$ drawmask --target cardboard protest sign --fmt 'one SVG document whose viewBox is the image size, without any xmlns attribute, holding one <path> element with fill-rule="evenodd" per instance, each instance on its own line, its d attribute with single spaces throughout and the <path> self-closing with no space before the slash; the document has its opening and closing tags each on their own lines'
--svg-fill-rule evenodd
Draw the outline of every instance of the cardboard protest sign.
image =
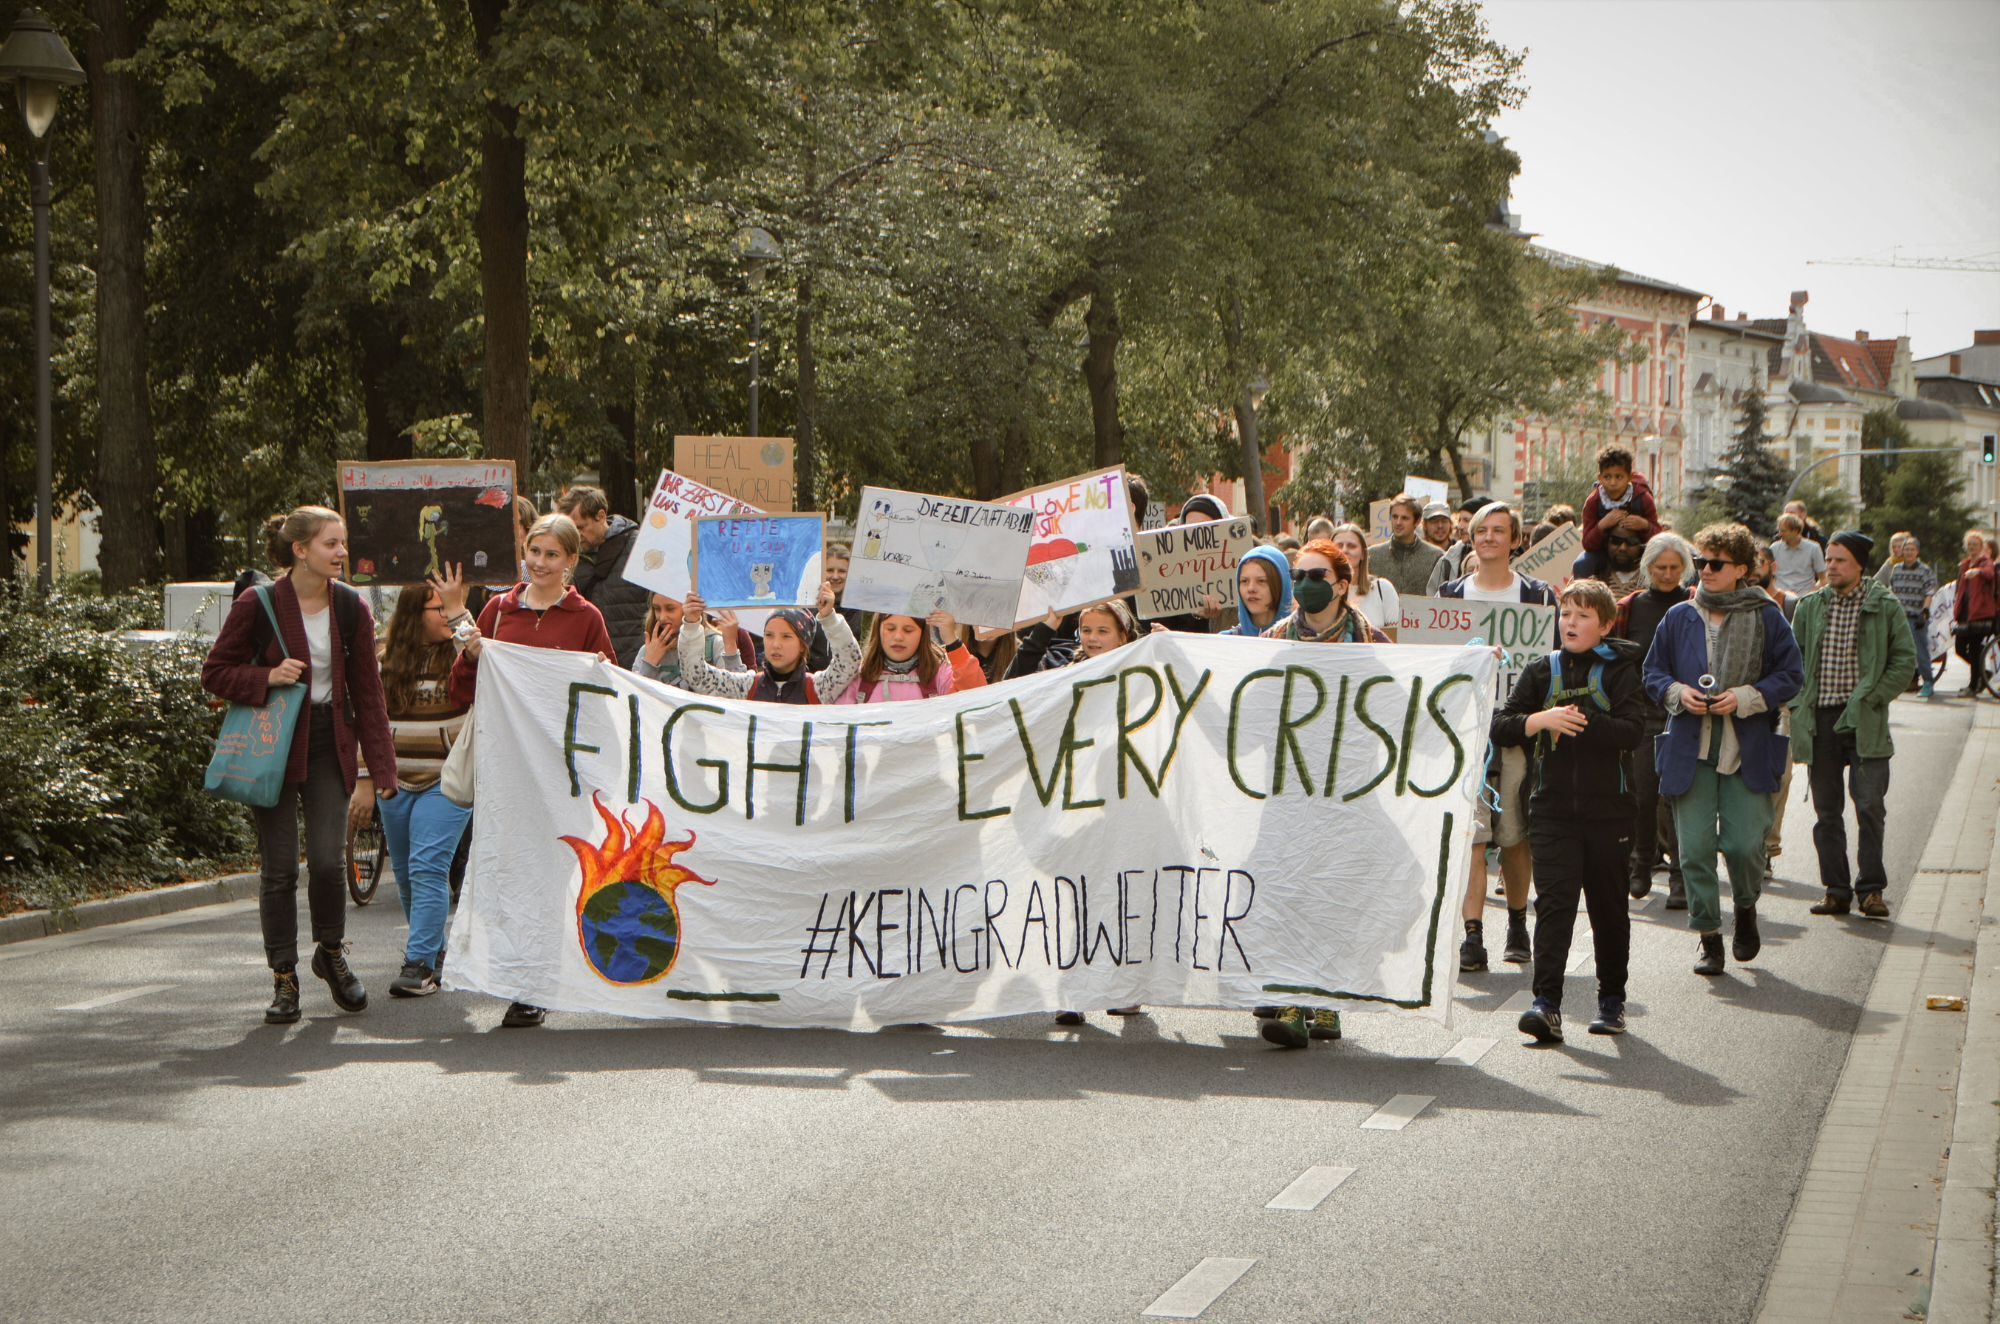
<svg viewBox="0 0 2000 1324">
<path fill-rule="evenodd" d="M 1242 1008 L 1279 1002 L 1451 1020 L 1458 924 L 1490 713 L 1494 658 L 1484 650 L 1297 643 L 1162 633 L 1059 670 L 913 703 L 797 708 L 690 694 L 577 654 L 488 642 L 473 716 L 477 805 L 468 872 L 450 938 L 446 985 L 563 1011 L 856 1030 L 1129 1004 Z"/>
<path fill-rule="evenodd" d="M 941 607 L 963 624 L 1012 629 L 1031 541 L 1034 516 L 1027 508 L 873 487 L 863 487 L 843 607 L 923 618 Z"/>
<path fill-rule="evenodd" d="M 815 606 L 823 580 L 822 557 L 824 517 L 817 513 L 699 517 L 694 520 L 694 580 L 707 608 Z"/>
<path fill-rule="evenodd" d="M 1149 620 L 1197 611 L 1204 593 L 1219 606 L 1232 607 L 1236 604 L 1236 571 L 1241 557 L 1256 544 L 1253 522 L 1245 516 L 1181 526 L 1141 534 L 1137 541 L 1140 587 L 1137 599 L 1139 618 Z"/>
<path fill-rule="evenodd" d="M 1956 587 L 1956 581 L 1943 583 L 1934 596 L 1927 625 L 1928 641 L 1935 666 L 1941 668 L 1948 659 L 1954 638 L 1952 630 Z"/>
<path fill-rule="evenodd" d="M 702 516 L 765 513 L 717 490 L 668 470 L 662 470 L 642 515 L 623 573 L 625 579 L 676 600 L 686 598 L 692 581 L 693 545 L 693 520 Z"/>
<path fill-rule="evenodd" d="M 1392 533 L 1390 521 L 1390 508 L 1395 498 L 1386 498 L 1369 503 L 1369 525 L 1370 545 L 1390 540 Z"/>
<path fill-rule="evenodd" d="M 759 510 L 771 512 L 791 512 L 794 507 L 794 441 L 790 438 L 757 438 L 714 436 L 676 436 L 673 471 Z"/>
<path fill-rule="evenodd" d="M 1033 511 L 1034 527 L 1014 624 L 1027 624 L 1042 618 L 1052 609 L 1063 615 L 1087 604 L 1136 592 L 1139 583 L 1134 528 L 1122 465 L 1034 488 L 1001 499 L 1003 503 Z"/>
<path fill-rule="evenodd" d="M 1399 645 L 1466 645 L 1476 639 L 1504 650 L 1494 677 L 1495 688 L 1492 697 L 1495 707 L 1504 704 L 1528 661 L 1561 647 L 1555 631 L 1556 608 L 1540 604 L 1496 603 L 1462 599 L 1410 596 L 1401 599 L 1401 626 L 1398 633 Z"/>
<path fill-rule="evenodd" d="M 1544 581 L 1558 594 L 1573 580 L 1573 565 L 1582 548 L 1582 530 L 1578 523 L 1567 524 L 1513 561 L 1512 568 L 1524 577 Z"/>
<path fill-rule="evenodd" d="M 349 541 L 348 579 L 354 584 L 387 587 L 421 583 L 448 564 L 460 566 L 467 584 L 511 585 L 518 579 L 514 515 L 514 467 L 511 461 L 420 461 L 344 462 L 338 469 L 339 504 Z"/>
</svg>

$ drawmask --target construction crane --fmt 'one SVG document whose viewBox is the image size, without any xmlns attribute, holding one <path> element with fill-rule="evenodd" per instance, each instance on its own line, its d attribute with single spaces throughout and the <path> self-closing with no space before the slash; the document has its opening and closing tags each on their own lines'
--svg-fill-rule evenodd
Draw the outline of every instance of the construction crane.
<svg viewBox="0 0 2000 1324">
<path fill-rule="evenodd" d="M 1983 272 L 2000 272 L 2000 263 L 1979 258 L 1900 258 L 1899 250 L 1893 248 L 1890 259 L 1808 260 L 1807 265 L 1827 265 Z"/>
</svg>

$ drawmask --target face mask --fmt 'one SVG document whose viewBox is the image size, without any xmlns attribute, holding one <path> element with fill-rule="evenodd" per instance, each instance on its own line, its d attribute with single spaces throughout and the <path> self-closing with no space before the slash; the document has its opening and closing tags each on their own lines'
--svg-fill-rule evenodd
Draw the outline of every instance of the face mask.
<svg viewBox="0 0 2000 1324">
<path fill-rule="evenodd" d="M 1295 601 L 1308 614 L 1318 614 L 1326 610 L 1334 600 L 1336 584 L 1324 579 L 1304 578 L 1295 581 L 1293 589 Z"/>
</svg>

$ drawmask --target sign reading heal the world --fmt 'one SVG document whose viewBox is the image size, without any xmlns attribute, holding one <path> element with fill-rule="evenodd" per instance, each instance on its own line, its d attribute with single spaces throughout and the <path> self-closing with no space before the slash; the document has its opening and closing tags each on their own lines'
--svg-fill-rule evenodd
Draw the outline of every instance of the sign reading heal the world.
<svg viewBox="0 0 2000 1324">
<path fill-rule="evenodd" d="M 919 702 L 840 707 L 781 706 L 707 697 L 659 685 L 580 654 L 488 643 L 476 709 L 476 813 L 469 871 L 450 941 L 447 985 L 561 1010 L 852 1029 L 1134 1004 L 1246 1008 L 1270 1002 L 1401 1011 L 1449 1023 L 1460 903 L 1491 704 L 1494 657 L 1484 649 L 1321 645 L 1162 633 L 1056 671 Z"/>
<path fill-rule="evenodd" d="M 873 487 L 863 487 L 842 605 L 859 610 L 924 618 L 941 607 L 962 624 L 1012 629 L 1030 547 L 1033 514 L 1024 507 Z"/>
<path fill-rule="evenodd" d="M 1556 608 L 1542 604 L 1498 603 L 1464 599 L 1414 596 L 1402 598 L 1399 644 L 1465 645 L 1474 641 L 1503 650 L 1494 677 L 1494 705 L 1504 705 L 1527 662 L 1561 647 L 1555 631 Z"/>
<path fill-rule="evenodd" d="M 729 496 L 753 508 L 773 512 L 791 512 L 794 508 L 794 442 L 792 438 L 709 436 L 675 436 L 674 471 Z"/>
<path fill-rule="evenodd" d="M 1257 544 L 1251 519 L 1238 517 L 1173 526 L 1140 535 L 1136 542 L 1139 559 L 1138 617 L 1146 620 L 1195 612 L 1202 607 L 1204 596 L 1219 607 L 1233 608 L 1237 599 L 1236 570 L 1242 556 Z"/>
</svg>

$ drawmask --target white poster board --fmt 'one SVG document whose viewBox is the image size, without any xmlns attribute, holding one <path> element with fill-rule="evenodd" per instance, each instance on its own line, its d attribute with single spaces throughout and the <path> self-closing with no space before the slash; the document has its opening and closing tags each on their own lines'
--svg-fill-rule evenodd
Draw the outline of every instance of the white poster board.
<svg viewBox="0 0 2000 1324">
<path fill-rule="evenodd" d="M 1511 567 L 1523 577 L 1542 580 L 1558 595 L 1573 579 L 1573 565 L 1582 548 L 1582 528 L 1572 521 L 1514 560 Z"/>
<path fill-rule="evenodd" d="M 1034 488 L 1000 500 L 1005 504 L 1031 510 L 1035 521 L 1016 614 L 1016 625 L 1032 624 L 1053 610 L 1062 615 L 1092 603 L 1135 593 L 1139 586 L 1134 526 L 1121 465 Z"/>
<path fill-rule="evenodd" d="M 1504 650 L 1494 680 L 1494 706 L 1504 705 L 1527 662 L 1560 647 L 1555 630 L 1556 608 L 1539 604 L 1497 603 L 1410 595 L 1401 599 L 1401 627 L 1398 633 L 1398 645 L 1467 645 L 1475 639 Z"/>
<path fill-rule="evenodd" d="M 692 581 L 693 540 L 692 521 L 698 517 L 763 512 L 707 485 L 663 469 L 644 511 L 622 575 L 629 581 L 678 601 L 686 598 Z"/>
<path fill-rule="evenodd" d="M 961 624 L 1013 629 L 1035 518 L 1027 508 L 873 487 L 863 487 L 843 605 L 854 609 L 924 618 L 941 606 Z"/>
<path fill-rule="evenodd" d="M 1956 587 L 1956 580 L 1941 585 L 1933 597 L 1928 624 L 1928 638 L 1934 664 L 1940 667 L 1948 660 L 1954 640 L 1952 629 Z"/>
<path fill-rule="evenodd" d="M 1280 1003 L 1451 1020 L 1459 929 L 1495 663 L 1485 650 L 1320 644 L 1162 633 L 1059 670 L 913 703 L 798 708 L 690 694 L 575 653 L 488 642 L 474 711 L 477 813 L 464 892 L 453 923 L 446 985 L 562 1011 L 855 1030 L 1133 1004 L 1238 1008 Z"/>
<path fill-rule="evenodd" d="M 1446 482 L 1406 474 L 1405 483 L 1405 491 L 1418 499 L 1420 515 L 1422 507 L 1432 502 L 1449 503 L 1449 487 Z"/>
<path fill-rule="evenodd" d="M 1198 611 L 1204 594 L 1218 606 L 1233 608 L 1237 600 L 1237 568 L 1243 555 L 1256 545 L 1253 522 L 1247 517 L 1240 516 L 1142 533 L 1138 539 L 1140 588 L 1137 599 L 1139 619 L 1150 620 Z"/>
</svg>

